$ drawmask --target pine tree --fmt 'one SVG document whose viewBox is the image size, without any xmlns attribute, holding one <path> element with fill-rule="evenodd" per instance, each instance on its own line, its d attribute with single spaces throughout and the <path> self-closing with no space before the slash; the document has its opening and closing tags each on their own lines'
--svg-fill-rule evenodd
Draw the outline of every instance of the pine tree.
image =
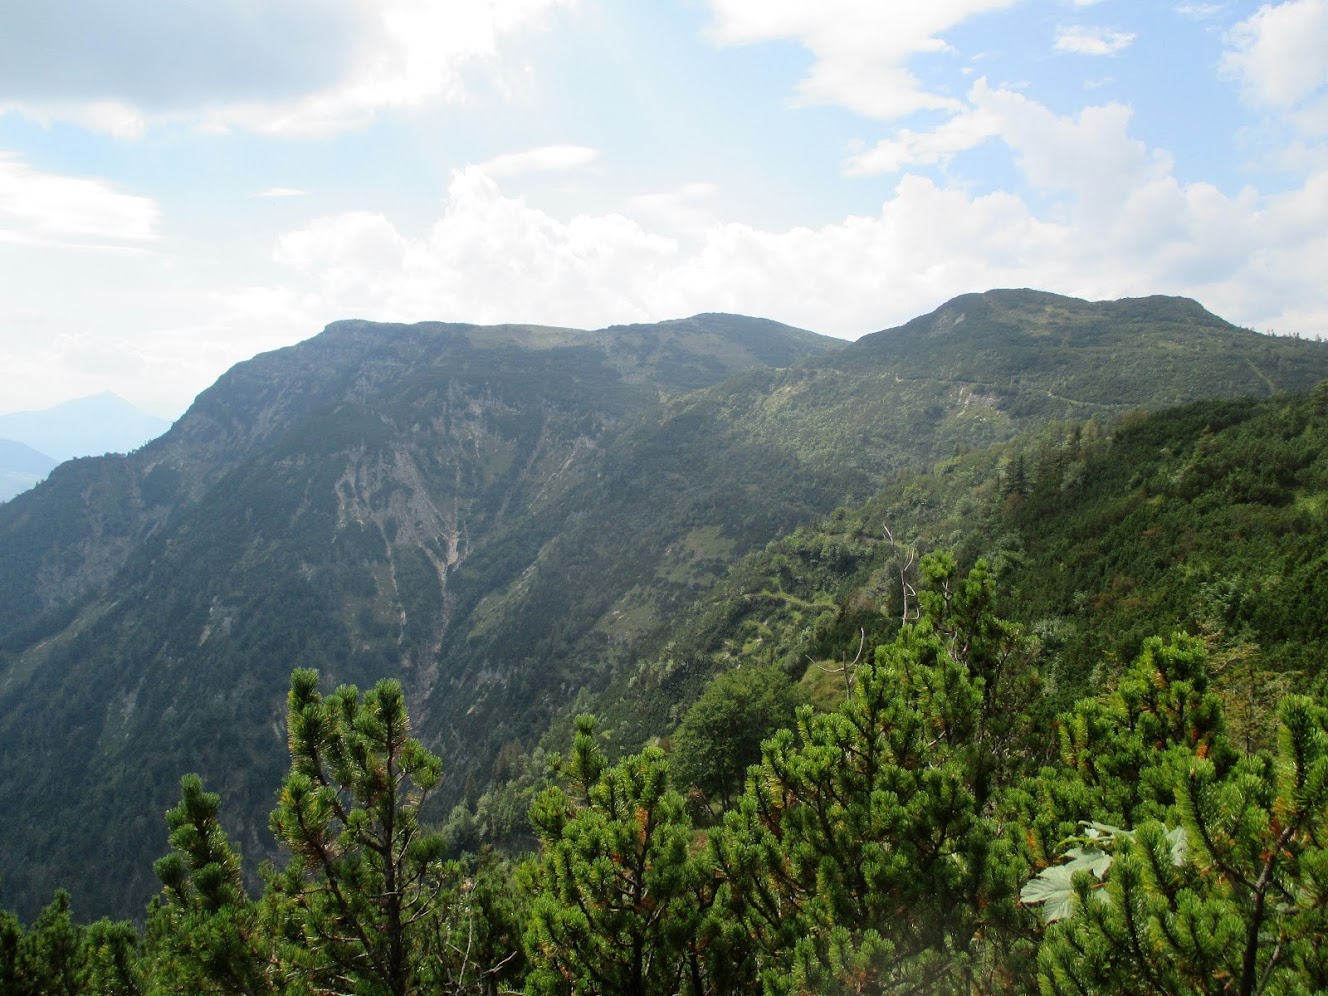
<svg viewBox="0 0 1328 996">
<path fill-rule="evenodd" d="M 303 969 L 317 986 L 399 996 L 420 990 L 418 974 L 431 936 L 428 920 L 440 914 L 436 899 L 442 889 L 444 837 L 421 823 L 420 809 L 441 778 L 441 761 L 411 737 L 401 684 L 385 679 L 363 696 L 352 686 L 343 686 L 326 698 L 317 691 L 318 672 L 301 668 L 292 674 L 288 714 L 291 769 L 270 822 L 275 836 L 291 851 L 291 861 L 271 885 L 298 927 L 307 953 Z"/>
<path fill-rule="evenodd" d="M 14 996 L 74 996 L 81 991 L 80 980 L 83 973 L 85 953 L 82 946 L 82 929 L 73 921 L 70 894 L 61 888 L 18 942 L 18 983 Z"/>
<path fill-rule="evenodd" d="M 7 910 L 0 910 L 0 993 L 17 993 L 19 984 L 19 949 L 23 934 L 23 928 L 17 917 Z"/>
<path fill-rule="evenodd" d="M 654 746 L 610 768 L 595 743 L 593 717 L 578 717 L 568 789 L 554 787 L 538 796 L 530 818 L 541 839 L 541 855 L 528 884 L 534 895 L 527 941 L 534 970 L 528 980 L 528 992 L 545 994 L 570 993 L 605 996 L 687 993 L 694 996 L 713 991 L 696 941 L 710 898 L 710 875 L 679 794 L 672 789 L 664 753 Z"/>
<path fill-rule="evenodd" d="M 1011 985 L 999 963 L 1017 960 L 1003 952 L 1007 928 L 1021 919 L 1013 900 L 1020 865 L 995 816 L 997 799 L 1023 757 L 1029 722 L 1023 695 L 1029 689 L 1029 648 L 1016 629 L 991 614 L 992 580 L 981 565 L 961 579 L 951 558 L 926 559 L 922 570 L 931 587 L 918 622 L 904 626 L 894 644 L 878 648 L 875 663 L 859 668 L 849 701 L 834 714 L 801 713 L 796 734 L 784 730 L 766 742 L 762 766 L 751 770 L 746 794 L 711 840 L 724 880 L 720 901 L 751 939 L 745 957 L 766 992 L 982 991 Z M 726 938 L 736 952 L 742 940 L 736 930 Z"/>
<path fill-rule="evenodd" d="M 27 931 L 12 913 L 0 909 L 0 995 L 11 996 L 139 996 L 147 991 L 140 936 L 132 924 L 103 919 L 84 927 L 74 921 L 70 895 L 58 889 L 51 902 Z"/>
<path fill-rule="evenodd" d="M 1081 821 L 1092 820 L 1129 829 L 1149 819 L 1169 820 L 1176 795 L 1171 765 L 1205 757 L 1221 772 L 1231 768 L 1238 756 L 1229 741 L 1221 698 L 1210 689 L 1206 648 L 1200 640 L 1179 633 L 1168 640 L 1150 636 L 1141 653 L 1108 695 L 1080 700 L 1056 725 L 1061 767 L 1043 770 L 1038 788 L 1046 805 L 1057 814 L 1053 834 L 1066 839 Z M 1045 831 L 1045 814 L 1025 813 L 1024 818 Z"/>
<path fill-rule="evenodd" d="M 181 801 L 166 814 L 172 852 L 158 861 L 154 868 L 163 885 L 163 892 L 150 909 L 148 931 L 155 954 L 154 976 L 158 985 L 172 992 L 208 992 L 250 994 L 281 991 L 285 984 L 274 932 L 265 930 L 260 918 L 260 908 L 244 890 L 241 856 L 234 850 L 219 821 L 220 796 L 204 791 L 200 776 L 191 774 L 181 777 Z"/>
<path fill-rule="evenodd" d="M 142 939 L 132 923 L 102 919 L 88 926 L 83 934 L 84 965 L 79 988 L 85 996 L 140 996 L 147 991 L 147 973 L 142 951 Z"/>
<path fill-rule="evenodd" d="M 1136 719 L 1118 714 L 1115 736 L 1098 737 L 1099 746 L 1112 742 L 1134 748 L 1151 741 L 1156 752 L 1145 767 L 1147 791 L 1132 815 L 1146 814 L 1132 830 L 1092 824 L 1061 864 L 1045 870 L 1024 890 L 1027 901 L 1046 904 L 1051 925 L 1039 956 L 1043 993 L 1309 993 L 1328 988 L 1328 957 L 1321 943 L 1328 931 L 1328 709 L 1306 697 L 1290 698 L 1282 708 L 1280 746 L 1277 756 L 1261 753 L 1236 758 L 1221 736 L 1221 716 L 1202 693 L 1202 667 L 1194 667 L 1189 682 L 1168 682 L 1155 670 L 1153 702 L 1164 707 Z M 1101 753 L 1092 773 L 1109 768 Z M 1189 695 L 1166 694 L 1186 685 Z"/>
</svg>

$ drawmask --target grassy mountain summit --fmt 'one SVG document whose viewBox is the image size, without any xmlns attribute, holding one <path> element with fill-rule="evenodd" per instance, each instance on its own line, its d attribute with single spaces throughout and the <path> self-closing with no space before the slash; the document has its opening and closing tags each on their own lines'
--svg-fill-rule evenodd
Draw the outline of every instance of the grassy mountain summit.
<svg viewBox="0 0 1328 996">
<path fill-rule="evenodd" d="M 402 679 L 420 737 L 445 759 L 444 803 L 487 781 L 492 760 L 506 742 L 532 743 L 559 709 L 631 668 L 641 642 L 705 592 L 736 558 L 849 500 L 875 495 L 903 469 L 1008 438 L 1051 421 L 1204 397 L 1303 389 L 1328 375 L 1328 346 L 1256 335 L 1226 324 L 1193 303 L 1165 298 L 1091 304 L 1025 290 L 966 296 L 904 326 L 848 344 L 762 320 L 720 315 L 592 331 L 540 327 L 338 322 L 307 342 L 244 362 L 220 379 L 165 436 L 131 456 L 72 462 L 0 511 L 0 748 L 8 761 L 0 771 L 5 903 L 31 913 L 57 883 L 76 884 L 85 910 L 135 912 L 150 893 L 150 860 L 165 848 L 160 815 L 174 799 L 179 773 L 197 770 L 227 801 L 226 820 L 251 858 L 265 853 L 288 676 L 294 666 L 318 666 L 328 684 Z M 93 815 L 103 830 L 94 840 L 74 829 Z"/>
</svg>

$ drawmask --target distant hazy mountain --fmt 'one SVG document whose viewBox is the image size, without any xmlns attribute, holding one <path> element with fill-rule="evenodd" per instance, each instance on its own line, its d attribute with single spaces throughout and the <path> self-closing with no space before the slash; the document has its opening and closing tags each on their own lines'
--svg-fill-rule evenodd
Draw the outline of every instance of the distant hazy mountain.
<svg viewBox="0 0 1328 996">
<path fill-rule="evenodd" d="M 307 342 L 241 363 L 205 392 L 167 434 L 130 455 L 68 462 L 0 510 L 0 866 L 5 902 L 30 917 L 58 884 L 74 886 L 84 916 L 139 911 L 153 890 L 150 862 L 167 847 L 162 813 L 178 798 L 178 775 L 195 770 L 225 799 L 224 819 L 249 859 L 272 855 L 266 820 L 283 767 L 283 721 L 290 668 L 318 666 L 327 685 L 401 677 L 420 738 L 445 756 L 444 805 L 458 798 L 469 778 L 482 788 L 502 747 L 536 739 L 556 712 L 633 670 L 643 641 L 708 590 L 737 558 L 848 501 L 861 501 L 898 481 L 901 471 L 990 444 L 1061 419 L 1086 420 L 1193 399 L 1305 390 L 1328 375 L 1328 344 L 1267 337 L 1229 325 L 1194 302 L 1170 297 L 1091 303 L 1025 290 L 960 297 L 931 314 L 850 345 L 762 320 L 722 315 L 592 332 L 531 327 L 337 322 Z"/>
<path fill-rule="evenodd" d="M 0 501 L 5 501 L 30 488 L 41 480 L 57 465 L 57 461 L 25 444 L 11 439 L 0 438 Z"/>
<path fill-rule="evenodd" d="M 144 412 L 113 393 L 104 393 L 69 401 L 45 410 L 20 412 L 0 415 L 0 437 L 19 442 L 59 462 L 79 457 L 129 452 L 162 434 L 171 425 L 168 421 Z"/>
</svg>

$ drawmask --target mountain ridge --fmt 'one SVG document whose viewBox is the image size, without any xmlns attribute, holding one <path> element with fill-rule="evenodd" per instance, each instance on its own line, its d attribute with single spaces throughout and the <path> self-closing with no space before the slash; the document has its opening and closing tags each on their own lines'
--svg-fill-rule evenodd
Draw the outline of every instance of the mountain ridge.
<svg viewBox="0 0 1328 996">
<path fill-rule="evenodd" d="M 0 437 L 0 503 L 32 487 L 42 479 L 57 465 L 58 461 L 22 442 Z"/>
<path fill-rule="evenodd" d="M 77 458 L 112 453 L 123 453 L 138 448 L 168 429 L 171 422 L 142 411 L 110 390 L 97 394 L 70 400 L 42 410 L 22 411 L 0 415 L 0 436 L 21 442 L 59 462 Z"/>
<path fill-rule="evenodd" d="M 131 456 L 74 461 L 0 512 L 0 748 L 31 763 L 0 772 L 0 807 L 13 848 L 0 877 L 36 905 L 61 877 L 53 869 L 84 861 L 99 884 L 84 891 L 90 911 L 131 911 L 153 888 L 145 869 L 165 844 L 158 814 L 174 799 L 177 775 L 195 769 L 228 800 L 232 833 L 252 856 L 267 854 L 266 816 L 277 780 L 286 679 L 292 666 L 321 667 L 325 681 L 369 684 L 388 673 L 404 679 L 420 734 L 449 764 L 443 803 L 487 779 L 491 759 L 509 742 L 531 743 L 565 705 L 635 667 L 635 644 L 704 592 L 737 557 L 840 505 L 872 496 L 903 470 L 1061 418 L 1128 410 L 1130 399 L 1083 401 L 1061 391 L 1091 379 L 1104 353 L 1065 334 L 1052 363 L 1030 355 L 976 372 L 962 337 L 938 351 L 914 322 L 850 344 L 757 319 L 705 314 L 671 323 L 592 330 L 339 322 L 304 343 L 239 364 L 208 389 L 167 434 Z M 1328 374 L 1328 346 L 1260 336 L 1222 323 L 1201 365 L 1156 362 L 1124 332 L 1115 367 L 1136 370 L 1159 405 L 1214 389 L 1244 394 L 1303 388 Z M 1021 328 L 1072 311 L 1111 329 L 1125 321 L 1104 306 L 1011 290 L 966 301 L 965 337 L 987 331 L 1001 349 L 1029 338 Z M 1158 299 L 1157 341 L 1184 341 L 1196 327 L 1193 310 Z M 87 854 L 59 827 L 90 811 L 107 825 L 96 854 Z M 137 876 L 117 881 L 110 868 L 135 868 Z M 909 378 L 928 355 L 927 378 Z"/>
</svg>

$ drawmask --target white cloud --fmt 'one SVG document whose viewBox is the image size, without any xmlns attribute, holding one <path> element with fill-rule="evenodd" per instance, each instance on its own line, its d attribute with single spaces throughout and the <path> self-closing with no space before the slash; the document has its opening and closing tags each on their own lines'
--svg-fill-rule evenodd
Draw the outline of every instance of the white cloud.
<svg viewBox="0 0 1328 996">
<path fill-rule="evenodd" d="M 562 144 L 539 147 L 519 152 L 503 154 L 479 164 L 480 170 L 493 177 L 505 177 L 534 172 L 562 171 L 580 168 L 589 164 L 599 157 L 598 150 L 584 146 Z"/>
<path fill-rule="evenodd" d="M 215 131 L 236 127 L 271 133 L 322 134 L 364 124 L 381 110 L 461 98 L 463 70 L 495 61 L 503 37 L 538 23 L 553 8 L 573 5 L 577 0 L 270 0 L 218 0 L 205 4 L 162 4 L 154 0 L 44 0 L 7 10 L 0 40 L 0 110 L 19 111 L 38 120 L 66 120 L 121 137 L 133 137 L 155 121 L 186 121 Z"/>
<path fill-rule="evenodd" d="M 846 160 L 845 172 L 862 176 L 898 172 L 911 166 L 944 164 L 954 156 L 993 138 L 1007 146 L 1026 181 L 1040 195 L 1073 194 L 1084 203 L 1100 204 L 1105 212 L 1135 185 L 1159 170 L 1171 168 L 1167 157 L 1152 158 L 1143 144 L 1127 134 L 1132 110 L 1121 103 L 1085 107 L 1076 116 L 1058 116 L 1041 103 L 1013 90 L 993 87 L 982 77 L 969 90 L 966 109 L 929 132 L 900 131 L 898 135 Z"/>
<path fill-rule="evenodd" d="M 669 191 L 637 195 L 631 198 L 629 204 L 632 212 L 661 224 L 671 231 L 694 235 L 704 232 L 716 223 L 712 212 L 698 205 L 712 201 L 719 188 L 715 184 L 707 182 L 690 182 Z"/>
<path fill-rule="evenodd" d="M 1179 14 L 1197 20 L 1205 20 L 1215 16 L 1223 11 L 1226 7 L 1225 3 L 1188 2 L 1179 4 L 1174 9 Z"/>
<path fill-rule="evenodd" d="M 358 210 L 337 216 L 316 219 L 305 228 L 280 237 L 273 256 L 279 262 L 307 268 L 319 264 L 334 264 L 335 270 L 328 276 L 333 280 L 350 286 L 365 279 L 365 275 L 400 270 L 405 262 L 407 243 L 382 214 Z"/>
<path fill-rule="evenodd" d="M 10 155 L 0 152 L 0 241 L 23 244 L 80 248 L 117 248 L 154 239 L 159 212 L 156 203 L 149 198 L 123 193 L 104 180 L 43 173 Z"/>
<path fill-rule="evenodd" d="M 1248 98 L 1258 104 L 1277 109 L 1288 109 L 1322 89 L 1328 82 L 1328 0 L 1291 0 L 1276 5 L 1266 4 L 1250 17 L 1233 28 L 1228 36 L 1229 49 L 1223 57 L 1222 67 L 1242 80 Z"/>
<path fill-rule="evenodd" d="M 1290 120 L 1303 133 L 1310 136 L 1321 136 L 1328 135 L 1328 93 L 1324 93 L 1313 99 L 1306 100 L 1289 115 Z"/>
<path fill-rule="evenodd" d="M 147 125 L 145 117 L 134 107 L 116 100 L 95 100 L 86 102 L 48 101 L 33 105 L 11 100 L 0 104 L 0 115 L 8 113 L 21 113 L 47 126 L 58 121 L 71 123 L 90 131 L 125 140 L 137 139 L 145 132 Z"/>
<path fill-rule="evenodd" d="M 946 51 L 942 33 L 977 15 L 1010 6 L 1018 0 L 930 0 L 926 3 L 891 4 L 873 0 L 821 0 L 813 4 L 800 0 L 709 0 L 714 16 L 709 35 L 719 44 L 744 45 L 775 41 L 794 41 L 813 53 L 813 66 L 799 85 L 799 99 L 806 104 L 835 104 L 874 118 L 891 119 L 924 109 L 958 109 L 958 101 L 945 94 L 929 91 L 906 66 L 918 54 Z"/>
<path fill-rule="evenodd" d="M 696 215 L 691 226 L 676 225 L 668 211 L 703 201 L 712 189 L 705 184 L 633 200 L 631 210 L 653 226 L 614 213 L 561 218 L 504 193 L 491 177 L 473 166 L 454 175 L 442 214 L 426 232 L 411 237 L 380 214 L 354 213 L 324 218 L 280 239 L 276 256 L 294 269 L 287 285 L 265 292 L 284 310 L 296 306 L 311 328 L 337 317 L 359 315 L 388 320 L 527 321 L 583 327 L 656 320 L 714 309 L 759 314 L 834 334 L 854 336 L 908 319 L 956 294 L 998 286 L 1034 286 L 1096 299 L 1156 293 L 1187 293 L 1241 324 L 1307 333 L 1328 331 L 1328 309 L 1305 308 L 1303 302 L 1321 299 L 1321 274 L 1328 271 L 1328 170 L 1317 173 L 1301 189 L 1269 199 L 1250 189 L 1231 196 L 1206 183 L 1181 183 L 1172 173 L 1170 159 L 1128 135 L 1129 110 L 1114 104 L 1060 117 L 1025 96 L 981 85 L 972 94 L 977 111 L 1001 122 L 1001 137 L 1028 178 L 1054 197 L 1042 205 L 1006 191 L 978 195 L 905 173 L 876 213 L 851 216 L 829 224 L 776 231 Z M 249 290 L 249 302 L 263 304 L 264 296 Z"/>
<path fill-rule="evenodd" d="M 906 176 L 878 216 L 850 217 L 837 224 L 775 232 L 740 224 L 713 222 L 684 241 L 666 237 L 616 213 L 560 219 L 503 193 L 490 177 L 473 167 L 454 175 L 443 214 L 424 236 L 407 238 L 381 215 L 356 213 L 321 219 L 279 240 L 276 256 L 311 282 L 310 322 L 351 315 L 406 321 L 437 319 L 484 322 L 527 321 L 584 327 L 668 318 L 712 309 L 765 314 L 822 331 L 857 336 L 963 290 L 1009 283 L 1031 257 L 1062 258 L 1069 232 L 1031 216 L 1020 199 L 1002 193 L 976 199 Z M 698 183 L 666 195 L 647 195 L 632 202 L 640 211 L 703 199 L 712 188 Z M 274 293 L 273 299 L 287 303 L 296 292 Z"/>
<path fill-rule="evenodd" d="M 1057 29 L 1054 45 L 1055 51 L 1093 56 L 1107 56 L 1117 54 L 1129 46 L 1137 35 L 1099 26 L 1064 26 Z"/>
<path fill-rule="evenodd" d="M 307 192 L 297 188 L 275 186 L 264 189 L 253 196 L 260 198 L 276 198 L 280 199 L 307 196 Z"/>
<path fill-rule="evenodd" d="M 335 85 L 282 109 L 260 105 L 235 109 L 236 122 L 272 132 L 318 133 L 361 124 L 381 109 L 415 107 L 434 100 L 458 100 L 465 95 L 460 72 L 471 65 L 496 59 L 502 37 L 538 23 L 551 9 L 574 4 L 573 0 L 391 0 L 357 0 L 374 19 L 374 45 L 364 47 L 348 74 Z"/>
<path fill-rule="evenodd" d="M 1083 108 L 1076 116 L 1059 116 L 1042 104 L 1016 92 L 987 86 L 986 80 L 979 80 L 969 94 L 975 107 L 999 120 L 999 139 L 1009 147 L 1025 180 L 1039 194 L 1067 194 L 1106 217 L 1131 190 L 1171 167 L 1165 154 L 1151 155 L 1143 142 L 1129 136 L 1130 108 L 1117 102 Z"/>
<path fill-rule="evenodd" d="M 279 239 L 275 257 L 311 278 L 324 315 L 330 318 L 355 314 L 393 320 L 532 321 L 553 324 L 605 324 L 641 317 L 654 278 L 678 252 L 675 240 L 648 232 L 623 215 L 579 216 L 563 221 L 501 194 L 494 180 L 478 167 L 470 167 L 453 174 L 444 213 L 422 237 L 405 237 L 381 214 L 355 212 L 320 219 Z"/>
<path fill-rule="evenodd" d="M 868 176 L 894 173 L 914 165 L 932 165 L 948 161 L 955 154 L 973 148 L 999 132 L 1000 122 L 995 116 L 980 109 L 971 109 L 958 114 L 931 131 L 917 132 L 902 128 L 894 138 L 881 141 L 869 150 L 851 156 L 845 164 L 845 174 L 852 176 Z"/>
</svg>

